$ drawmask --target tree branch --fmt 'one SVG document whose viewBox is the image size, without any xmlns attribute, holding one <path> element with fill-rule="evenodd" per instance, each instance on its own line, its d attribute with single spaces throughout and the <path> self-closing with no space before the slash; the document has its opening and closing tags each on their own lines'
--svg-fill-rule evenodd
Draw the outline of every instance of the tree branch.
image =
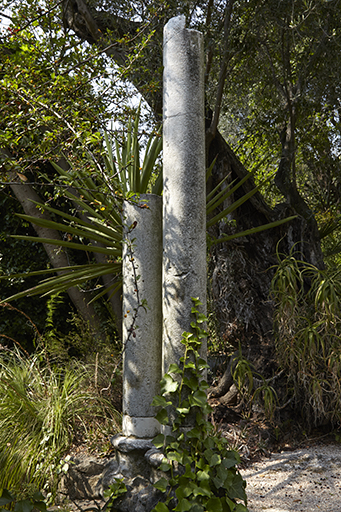
<svg viewBox="0 0 341 512">
<path fill-rule="evenodd" d="M 220 113 L 223 94 L 227 73 L 228 64 L 230 59 L 231 54 L 229 50 L 229 40 L 231 25 L 231 21 L 233 6 L 235 0 L 228 0 L 226 6 L 225 12 L 224 27 L 224 50 L 223 61 L 221 65 L 218 83 L 215 106 L 213 117 L 209 128 L 206 133 L 206 142 L 207 148 L 211 142 L 216 134 Z"/>
</svg>

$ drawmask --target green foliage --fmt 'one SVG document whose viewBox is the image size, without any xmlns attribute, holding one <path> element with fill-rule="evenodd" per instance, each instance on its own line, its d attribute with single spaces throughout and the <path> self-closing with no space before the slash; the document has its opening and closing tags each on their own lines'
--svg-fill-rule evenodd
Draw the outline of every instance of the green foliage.
<svg viewBox="0 0 341 512">
<path fill-rule="evenodd" d="M 340 9 L 337 1 L 318 1 L 291 0 L 279 3 L 275 0 L 270 0 L 261 4 L 257 2 L 234 2 L 234 14 L 228 48 L 229 58 L 229 81 L 222 107 L 222 131 L 247 168 L 256 173 L 257 181 L 261 181 L 280 166 L 281 158 L 286 158 L 285 145 L 286 130 L 291 123 L 294 151 L 292 168 L 286 170 L 287 181 L 295 184 L 315 215 L 338 211 L 338 198 L 340 194 L 340 137 L 338 116 L 340 72 L 340 39 Z M 273 206 L 283 199 L 273 182 L 261 188 L 263 195 Z"/>
<path fill-rule="evenodd" d="M 67 233 L 68 240 L 49 240 L 27 235 L 24 240 L 35 242 L 45 242 L 70 249 L 84 251 L 90 254 L 98 253 L 106 256 L 106 261 L 102 263 L 91 261 L 87 264 L 70 266 L 62 269 L 67 273 L 46 280 L 37 286 L 8 298 L 10 299 L 41 294 L 57 294 L 71 286 L 80 286 L 92 280 L 96 280 L 105 275 L 119 275 L 121 271 L 122 237 L 122 223 L 121 212 L 123 198 L 130 198 L 135 193 L 146 193 L 150 186 L 153 192 L 159 192 L 162 181 L 157 177 L 155 184 L 151 186 L 155 165 L 162 147 L 162 139 L 157 135 L 152 135 L 148 140 L 142 165 L 140 168 L 140 148 L 138 140 L 138 132 L 139 112 L 132 129 L 130 120 L 128 133 L 121 147 L 116 143 L 116 162 L 113 155 L 111 142 L 106 134 L 107 151 L 104 156 L 105 168 L 95 171 L 93 179 L 88 169 L 84 170 L 73 168 L 66 172 L 58 165 L 54 166 L 60 177 L 60 184 L 72 187 L 77 192 L 63 191 L 65 196 L 78 206 L 77 211 L 82 214 L 81 218 L 48 205 L 37 204 L 37 208 L 45 209 L 53 215 L 63 218 L 63 223 L 20 214 L 19 217 L 28 222 Z M 99 290 L 93 300 L 108 294 L 110 299 L 122 286 L 121 280 L 114 280 L 111 286 Z M 31 276 L 54 273 L 54 269 L 32 272 Z M 93 158 L 89 154 L 88 165 L 93 165 Z M 21 238 L 21 235 L 13 235 L 14 238 Z"/>
<path fill-rule="evenodd" d="M 33 234 L 33 228 L 27 223 L 23 223 L 13 212 L 18 208 L 18 204 L 12 196 L 0 190 L 0 220 L 1 224 L 0 245 L 0 276 L 11 276 L 32 271 L 46 267 L 48 260 L 42 244 L 34 244 L 20 240 L 15 240 L 10 237 L 11 232 L 24 235 Z M 17 309 L 24 311 L 32 319 L 32 323 L 25 320 L 22 315 L 18 314 L 12 309 L 4 306 L 0 307 L 0 334 L 16 340 L 27 350 L 32 350 L 36 337 L 36 333 L 33 324 L 42 332 L 45 320 L 46 299 L 38 298 L 34 301 L 23 298 L 15 303 Z M 1 281 L 0 301 L 22 290 L 24 279 L 11 277 Z M 38 277 L 26 278 L 25 283 L 28 288 L 38 284 Z"/>
<path fill-rule="evenodd" d="M 102 337 L 96 337 L 86 321 L 79 315 L 72 313 L 66 321 L 69 326 L 67 333 L 57 329 L 56 315 L 60 314 L 59 305 L 63 303 L 64 298 L 59 294 L 51 296 L 47 304 L 48 310 L 47 320 L 43 334 L 39 337 L 38 346 L 44 346 L 49 358 L 53 360 L 55 364 L 69 364 L 74 357 L 80 362 L 86 364 L 93 364 L 95 359 L 100 353 L 100 359 L 110 367 L 108 361 L 114 357 L 120 349 L 120 342 L 117 340 L 116 333 L 111 330 L 112 325 L 110 321 L 108 326 L 103 322 L 103 331 L 107 335 Z M 97 316 L 101 318 L 100 311 Z"/>
<path fill-rule="evenodd" d="M 145 194 L 149 192 L 154 194 L 161 195 L 162 191 L 162 167 L 158 165 L 158 161 L 162 148 L 162 138 L 159 131 L 149 136 L 144 151 L 143 163 L 140 158 L 142 158 L 139 136 L 140 106 L 135 117 L 134 125 L 132 125 L 133 119 L 129 117 L 127 128 L 127 133 L 123 135 L 120 139 L 115 138 L 115 155 L 113 149 L 113 142 L 105 131 L 105 140 L 106 152 L 104 156 L 105 163 L 108 176 L 114 176 L 114 182 L 115 194 L 119 193 L 122 197 L 127 198 L 130 193 L 137 194 Z"/>
<path fill-rule="evenodd" d="M 56 481 L 56 475 L 59 462 L 65 452 L 70 446 L 76 436 L 86 436 L 87 424 L 91 425 L 95 418 L 103 417 L 104 413 L 110 416 L 110 409 L 107 404 L 89 383 L 90 373 L 84 368 L 52 367 L 42 351 L 33 355 L 23 354 L 17 350 L 12 351 L 2 347 L 0 357 L 0 468 L 0 487 L 17 490 L 33 486 L 37 489 L 44 488 L 47 493 L 53 492 Z M 111 411 L 112 420 L 115 414 Z"/>
<path fill-rule="evenodd" d="M 129 120 L 127 136 L 120 147 L 116 142 L 116 161 L 114 158 L 112 145 L 107 135 L 105 138 L 107 150 L 104 156 L 106 169 L 94 172 L 94 178 L 86 171 L 74 169 L 67 172 L 54 163 L 54 168 L 59 173 L 61 182 L 65 185 L 71 186 L 76 192 L 64 191 L 65 196 L 78 206 L 78 213 L 83 213 L 81 218 L 45 204 L 36 203 L 38 209 L 46 210 L 52 214 L 63 219 L 63 223 L 21 214 L 17 215 L 26 222 L 66 233 L 68 240 L 43 239 L 35 236 L 12 235 L 16 239 L 24 239 L 35 243 L 42 242 L 73 250 L 85 251 L 90 254 L 98 253 L 106 256 L 106 261 L 102 263 L 89 262 L 88 264 L 70 266 L 58 270 L 66 272 L 61 275 L 46 279 L 36 286 L 18 293 L 6 299 L 11 300 L 39 294 L 57 294 L 72 286 L 80 286 L 92 280 L 96 280 L 105 275 L 117 275 L 121 274 L 122 234 L 123 230 L 121 212 L 123 199 L 136 201 L 140 193 L 152 192 L 162 193 L 162 170 L 155 174 L 155 167 L 162 148 L 162 140 L 158 134 L 151 136 L 147 143 L 142 167 L 140 167 L 140 148 L 138 140 L 139 111 L 133 129 Z M 212 217 L 208 217 L 250 177 L 246 177 L 231 188 L 221 188 L 226 178 L 221 181 L 207 196 L 207 227 L 214 225 L 240 206 L 257 192 L 255 188 Z M 209 245 L 220 243 L 277 226 L 294 218 L 289 218 L 216 239 L 209 239 Z M 121 279 L 117 279 L 107 288 L 101 289 L 92 300 L 93 301 L 107 294 L 111 297 L 122 287 Z M 54 269 L 29 272 L 28 276 L 37 276 L 55 272 Z M 207 171 L 208 178 L 214 164 Z M 21 274 L 12 277 L 22 278 Z M 147 203 L 140 206 L 148 208 Z"/>
<path fill-rule="evenodd" d="M 106 506 L 105 504 L 105 509 L 109 508 L 109 511 L 112 506 L 115 500 L 127 492 L 127 489 L 123 478 L 115 478 L 114 484 L 113 482 L 108 489 L 104 491 L 104 498 L 107 499 Z"/>
<path fill-rule="evenodd" d="M 11 232 L 24 236 L 34 236 L 34 230 L 30 223 L 21 221 L 13 212 L 18 210 L 19 204 L 11 194 L 0 190 L 0 216 L 2 231 L 0 237 L 0 274 L 3 278 L 1 282 L 0 301 L 21 292 L 24 284 L 28 288 L 36 286 L 40 280 L 39 276 L 27 276 L 31 272 L 50 267 L 46 253 L 42 244 L 16 239 L 10 236 Z M 53 318 L 49 318 L 49 306 L 50 302 L 47 297 L 37 297 L 33 301 L 29 298 L 23 297 L 11 304 L 1 303 L 0 308 L 0 336 L 6 337 L 6 342 L 9 346 L 13 346 L 13 339 L 29 352 L 33 351 L 39 334 L 52 327 L 46 324 L 53 321 L 53 329 L 64 335 L 70 334 L 70 331 L 74 330 L 72 326 L 68 321 L 71 317 L 72 307 L 68 296 L 64 295 L 54 306 L 55 310 Z"/>
<path fill-rule="evenodd" d="M 262 404 L 266 418 L 271 421 L 273 419 L 278 403 L 278 399 L 276 391 L 270 384 L 272 378 L 266 380 L 263 375 L 255 370 L 254 366 L 242 354 L 241 346 L 239 344 L 239 350 L 234 359 L 233 369 L 232 374 L 233 380 L 244 403 L 247 413 L 251 412 L 252 404 L 257 401 Z"/>
<path fill-rule="evenodd" d="M 11 492 L 4 488 L 1 495 L 0 500 L 0 512 L 6 512 L 9 510 L 14 510 L 14 512 L 46 512 L 47 509 L 45 499 L 41 492 L 35 492 L 31 495 L 27 495 L 22 499 L 15 495 L 15 493 Z"/>
<path fill-rule="evenodd" d="M 2 38 L 1 51 L 0 99 L 4 108 L 2 113 L 0 137 L 0 146 L 8 151 L 8 155 L 0 154 L 0 158 L 4 160 L 3 172 L 11 170 L 24 174 L 39 169 L 46 164 L 46 158 L 59 160 L 63 153 L 67 155 L 83 144 L 98 144 L 99 129 L 106 118 L 113 118 L 113 112 L 106 108 L 109 103 L 114 106 L 120 94 L 120 102 L 125 95 L 118 84 L 108 90 L 108 72 L 106 60 L 91 46 L 80 45 L 75 35 L 65 31 L 61 20 L 63 16 L 61 3 L 53 5 L 30 1 L 10 3 L 12 24 Z M 4 11 L 7 1 L 3 0 L 2 5 Z M 119 70 L 115 70 L 115 75 L 119 74 Z"/>
<path fill-rule="evenodd" d="M 166 434 L 159 434 L 153 441 L 157 448 L 163 449 L 165 457 L 159 469 L 166 473 L 154 486 L 165 494 L 165 501 L 158 503 L 153 512 L 183 511 L 204 512 L 238 512 L 247 511 L 246 504 L 245 483 L 235 466 L 240 462 L 238 453 L 230 449 L 225 438 L 215 432 L 212 424 L 207 421 L 207 415 L 213 411 L 207 402 L 206 391 L 208 387 L 203 375 L 208 366 L 199 353 L 202 341 L 207 335 L 203 327 L 206 318 L 199 310 L 201 302 L 194 298 L 192 312 L 196 318 L 191 324 L 194 333 L 184 332 L 182 339 L 184 354 L 179 365 L 173 363 L 161 381 L 161 395 L 154 398 L 153 405 L 159 408 L 156 417 L 165 428 Z"/>
<path fill-rule="evenodd" d="M 302 417 L 308 426 L 329 422 L 336 424 L 341 423 L 341 390 L 339 385 L 341 373 L 341 351 L 339 334 L 341 326 L 340 308 L 341 304 L 341 269 L 333 268 L 322 270 L 295 258 L 293 250 L 290 255 L 280 259 L 272 283 L 272 292 L 276 302 L 277 349 L 278 359 L 287 374 L 289 388 L 293 394 L 297 407 L 303 411 Z"/>
<path fill-rule="evenodd" d="M 258 192 L 259 187 L 255 187 L 250 191 L 244 194 L 238 200 L 232 200 L 230 205 L 222 209 L 218 210 L 221 205 L 229 199 L 233 199 L 234 195 L 252 175 L 251 173 L 246 175 L 243 179 L 237 182 L 236 184 L 232 183 L 231 186 L 223 187 L 224 184 L 229 176 L 224 177 L 213 190 L 207 194 L 206 203 L 206 214 L 207 216 L 206 227 L 209 228 L 218 223 L 223 219 L 228 217 L 233 212 L 237 210 L 242 205 Z M 296 216 L 292 216 L 282 220 L 276 221 L 233 234 L 220 236 L 219 238 L 208 237 L 208 245 L 210 246 L 228 241 L 245 236 L 250 235 L 269 229 L 276 227 L 286 222 L 293 220 Z M 207 181 L 214 167 L 215 161 L 213 162 L 206 174 Z"/>
</svg>

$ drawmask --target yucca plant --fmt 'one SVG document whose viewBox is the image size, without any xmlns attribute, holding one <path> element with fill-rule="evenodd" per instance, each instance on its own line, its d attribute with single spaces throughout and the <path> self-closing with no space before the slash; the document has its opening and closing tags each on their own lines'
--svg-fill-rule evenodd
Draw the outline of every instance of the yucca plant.
<svg viewBox="0 0 341 512">
<path fill-rule="evenodd" d="M 162 138 L 158 132 L 149 137 L 142 160 L 138 134 L 139 110 L 133 124 L 131 119 L 128 124 L 127 136 L 120 143 L 116 140 L 114 145 L 108 135 L 104 135 L 106 150 L 104 157 L 105 169 L 97 165 L 93 179 L 88 171 L 72 169 L 66 173 L 58 165 L 53 164 L 64 186 L 69 185 L 73 190 L 64 190 L 63 194 L 77 206 L 78 216 L 74 216 L 45 204 L 37 204 L 37 208 L 42 208 L 61 218 L 64 222 L 49 221 L 26 215 L 19 215 L 22 219 L 31 223 L 61 231 L 69 236 L 70 240 L 43 239 L 39 237 L 25 237 L 12 235 L 17 238 L 80 250 L 90 253 L 100 253 L 106 255 L 107 263 L 93 263 L 66 267 L 60 269 L 64 274 L 46 279 L 36 286 L 6 299 L 8 301 L 26 296 L 56 294 L 72 286 L 79 286 L 87 282 L 105 275 L 119 275 L 121 271 L 122 239 L 122 222 L 121 213 L 123 200 L 133 200 L 134 196 L 150 192 L 157 194 L 162 194 L 162 167 L 157 164 L 162 148 Z M 240 206 L 257 192 L 257 187 L 232 204 L 215 215 L 212 214 L 250 177 L 246 176 L 243 180 L 229 188 L 222 188 L 225 178 L 207 195 L 207 228 L 217 223 Z M 235 234 L 224 236 L 218 239 L 210 239 L 210 244 L 216 244 L 274 227 L 295 218 L 291 217 L 287 219 L 271 223 Z M 117 292 L 122 284 L 118 278 L 109 288 L 102 289 L 92 300 L 107 294 L 111 296 Z M 50 269 L 19 275 L 21 277 L 54 273 L 56 269 Z M 208 180 L 214 165 L 214 161 L 206 173 Z M 79 242 L 72 241 L 75 237 Z"/>
<path fill-rule="evenodd" d="M 138 133 L 139 111 L 133 126 L 130 120 L 128 126 L 128 134 L 121 144 L 115 141 L 116 151 L 114 158 L 112 140 L 105 134 L 106 155 L 104 155 L 105 169 L 96 169 L 94 178 L 86 171 L 71 168 L 67 173 L 58 165 L 52 164 L 59 176 L 59 182 L 64 186 L 63 193 L 77 208 L 78 216 L 74 216 L 45 204 L 36 203 L 37 208 L 42 208 L 61 218 L 63 222 L 51 221 L 24 215 L 18 215 L 24 220 L 41 226 L 58 230 L 68 235 L 66 240 L 43 239 L 39 237 L 21 237 L 26 240 L 43 242 L 62 247 L 84 251 L 91 254 L 99 253 L 106 255 L 106 263 L 91 262 L 87 264 L 64 267 L 59 269 L 64 274 L 44 280 L 37 286 L 8 298 L 8 300 L 39 294 L 55 294 L 65 290 L 71 286 L 80 286 L 87 282 L 105 275 L 119 275 L 121 271 L 122 239 L 122 223 L 121 212 L 123 199 L 129 199 L 134 195 L 148 192 L 160 194 L 162 190 L 162 169 L 155 177 L 155 169 L 162 147 L 162 139 L 158 133 L 150 136 L 145 149 L 142 164 L 140 164 L 140 147 Z M 119 280 L 96 294 L 93 300 L 97 299 L 106 294 L 110 297 L 120 289 L 123 283 Z M 32 272 L 28 275 L 45 275 L 49 273 L 55 273 L 55 269 L 45 269 L 41 271 Z"/>
<path fill-rule="evenodd" d="M 126 199 L 131 194 L 143 194 L 150 193 L 161 195 L 162 191 L 162 168 L 160 164 L 157 168 L 157 162 L 160 156 L 162 149 L 162 138 L 159 132 L 156 132 L 149 137 L 145 148 L 143 160 L 141 162 L 141 148 L 138 135 L 139 131 L 140 110 L 139 108 L 132 127 L 132 119 L 129 119 L 127 129 L 127 136 L 122 138 L 120 142 L 115 138 L 115 152 L 114 154 L 113 142 L 106 132 L 104 133 L 106 153 L 104 157 L 107 174 L 116 178 L 114 183 L 116 188 L 115 192 L 119 191 Z"/>
<path fill-rule="evenodd" d="M 327 422 L 340 425 L 341 421 L 341 349 L 339 333 L 341 328 L 341 271 L 337 268 L 321 270 L 301 260 L 293 253 L 280 259 L 272 284 L 272 291 L 276 302 L 277 356 L 280 364 L 285 370 L 288 382 L 288 389 L 292 390 L 297 407 L 304 411 L 304 417 L 308 427 Z M 303 287 L 309 283 L 310 287 L 307 292 Z"/>
</svg>

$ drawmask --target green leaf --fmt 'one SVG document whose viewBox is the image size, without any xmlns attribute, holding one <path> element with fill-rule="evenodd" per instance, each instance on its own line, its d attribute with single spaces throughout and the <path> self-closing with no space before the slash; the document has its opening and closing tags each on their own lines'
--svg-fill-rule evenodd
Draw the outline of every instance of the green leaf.
<svg viewBox="0 0 341 512">
<path fill-rule="evenodd" d="M 166 400 L 164 397 L 160 396 L 155 396 L 153 399 L 152 403 L 151 405 L 155 407 L 161 406 L 162 407 L 167 407 L 167 406 L 172 404 L 172 402 Z"/>
<path fill-rule="evenodd" d="M 199 371 L 200 371 L 206 368 L 209 368 L 208 362 L 201 358 L 199 358 L 197 362 Z"/>
<path fill-rule="evenodd" d="M 187 386 L 193 391 L 197 390 L 198 388 L 199 381 L 197 377 L 192 375 L 190 378 L 184 376 L 183 383 Z"/>
<path fill-rule="evenodd" d="M 165 374 L 161 381 L 161 390 L 162 394 L 175 392 L 178 388 L 179 384 L 168 374 Z"/>
<path fill-rule="evenodd" d="M 211 467 L 214 466 L 221 464 L 221 458 L 219 454 L 215 453 L 214 453 L 211 458 L 209 463 Z"/>
<path fill-rule="evenodd" d="M 205 508 L 199 503 L 192 503 L 191 512 L 205 512 Z"/>
<path fill-rule="evenodd" d="M 187 434 L 188 439 L 189 438 L 200 439 L 202 435 L 202 431 L 196 427 L 192 428 Z"/>
<path fill-rule="evenodd" d="M 157 481 L 154 485 L 154 487 L 162 492 L 166 492 L 169 484 L 167 479 L 163 477 Z"/>
<path fill-rule="evenodd" d="M 188 399 L 191 399 L 192 405 L 196 406 L 201 407 L 205 406 L 207 403 L 207 396 L 205 392 L 201 390 L 198 390 L 194 392 L 194 394 Z"/>
<path fill-rule="evenodd" d="M 32 511 L 34 507 L 32 502 L 30 500 L 26 499 L 27 500 L 22 500 L 16 503 L 14 508 L 14 512 L 30 512 Z"/>
<path fill-rule="evenodd" d="M 191 299 L 194 305 L 194 307 L 197 307 L 203 305 L 203 304 L 199 298 L 197 297 L 191 297 Z"/>
<path fill-rule="evenodd" d="M 233 477 L 231 482 L 226 487 L 228 495 L 232 498 L 237 498 L 244 501 L 246 504 L 247 500 L 247 499 L 245 491 L 246 482 L 244 481 L 239 473 L 236 473 Z"/>
<path fill-rule="evenodd" d="M 163 410 L 158 411 L 156 415 L 155 416 L 156 420 L 160 423 L 166 425 L 164 424 L 168 424 L 169 420 L 168 417 L 167 412 L 165 409 L 161 409 Z"/>
<path fill-rule="evenodd" d="M 240 463 L 240 457 L 238 453 L 239 452 L 233 451 L 231 450 L 226 453 L 223 459 L 222 463 L 225 468 L 228 469 Z"/>
<path fill-rule="evenodd" d="M 201 313 L 200 312 L 197 316 L 196 320 L 198 324 L 203 323 L 208 321 L 207 317 L 203 314 Z"/>
<path fill-rule="evenodd" d="M 163 502 L 159 502 L 153 510 L 152 512 L 169 512 L 169 510 L 167 506 Z"/>
<path fill-rule="evenodd" d="M 173 363 L 171 364 L 170 365 L 168 371 L 170 373 L 174 373 L 178 374 L 182 372 L 182 371 L 177 364 Z"/>
<path fill-rule="evenodd" d="M 158 448 L 162 448 L 164 444 L 165 438 L 166 437 L 162 434 L 158 434 L 152 441 L 155 447 Z"/>
<path fill-rule="evenodd" d="M 39 491 L 38 491 L 33 494 L 33 500 L 37 502 L 44 501 L 44 497 L 42 493 Z"/>
<path fill-rule="evenodd" d="M 208 500 L 205 506 L 207 512 L 223 512 L 223 508 L 221 500 L 217 497 L 213 497 Z"/>
<path fill-rule="evenodd" d="M 249 512 L 249 509 L 240 503 L 238 503 L 235 508 L 233 512 Z"/>
<path fill-rule="evenodd" d="M 45 512 L 47 511 L 47 507 L 45 502 L 43 501 L 34 501 L 34 508 L 38 509 L 41 512 Z"/>
<path fill-rule="evenodd" d="M 209 481 L 211 477 L 210 478 L 209 470 L 209 466 L 205 471 L 201 471 L 201 470 L 197 472 L 197 479 L 199 482 L 206 481 L 204 480 Z"/>
<path fill-rule="evenodd" d="M 190 361 L 186 360 L 188 361 L 184 364 L 184 368 L 189 369 L 195 370 L 195 363 L 191 361 Z M 183 358 L 180 358 L 180 360 L 182 359 L 183 361 Z"/>
<path fill-rule="evenodd" d="M 270 229 L 291 221 L 297 217 L 298 216 L 292 216 L 279 221 L 272 222 L 264 225 L 246 230 L 242 232 L 237 233 L 233 235 L 227 235 L 222 237 L 218 239 L 211 240 L 212 245 L 216 244 L 221 243 L 245 236 L 250 235 Z"/>
<path fill-rule="evenodd" d="M 185 498 L 180 500 L 178 504 L 173 510 L 175 511 L 173 512 L 185 512 L 191 510 L 191 502 Z"/>
<path fill-rule="evenodd" d="M 179 487 L 176 489 L 175 493 L 179 501 L 180 499 L 186 498 L 192 494 L 193 492 L 192 486 L 189 483 L 188 485 L 180 483 Z"/>
<path fill-rule="evenodd" d="M 203 470 L 207 467 L 208 467 L 209 470 L 209 466 L 206 465 L 205 459 L 204 461 L 203 457 L 199 457 L 201 458 L 196 462 L 196 467 L 199 469 Z"/>
<path fill-rule="evenodd" d="M 92 253 L 99 253 L 114 257 L 115 256 L 121 256 L 121 250 L 110 247 L 101 247 L 97 245 L 85 245 L 78 243 L 70 242 L 62 240 L 51 239 L 29 236 L 11 235 L 12 238 L 29 241 L 49 244 L 54 245 L 61 247 L 65 247 L 70 249 L 74 249 Z"/>
<path fill-rule="evenodd" d="M 182 407 L 178 407 L 177 409 L 176 407 L 176 411 L 180 414 L 188 414 L 190 412 L 190 408 Z"/>
<path fill-rule="evenodd" d="M 191 469 L 191 464 L 189 463 L 188 462 L 185 466 L 185 472 L 183 476 L 190 479 L 195 479 L 195 474 Z"/>
<path fill-rule="evenodd" d="M 212 479 L 213 482 L 216 488 L 219 489 L 222 487 L 226 487 L 224 486 L 228 484 L 227 479 L 230 474 L 228 469 L 227 471 L 221 463 L 216 469 L 216 474 Z M 232 476 L 231 474 L 230 479 L 232 481 L 233 474 Z"/>
<path fill-rule="evenodd" d="M 170 470 L 172 466 L 170 463 L 166 462 L 162 462 L 160 466 L 159 465 L 159 470 L 162 471 L 166 472 Z"/>
<path fill-rule="evenodd" d="M 205 380 L 201 380 L 200 383 L 200 389 L 204 391 L 205 390 L 209 388 L 210 387 L 206 381 Z"/>
<path fill-rule="evenodd" d="M 180 463 L 181 463 L 183 458 L 183 454 L 179 452 L 175 451 L 170 451 L 172 452 L 167 452 L 167 458 L 170 460 L 176 461 Z"/>
<path fill-rule="evenodd" d="M 2 492 L 2 494 L 0 498 L 0 506 L 3 506 L 8 504 L 14 501 L 14 498 L 7 489 L 3 489 Z"/>
<path fill-rule="evenodd" d="M 247 507 L 241 504 L 237 504 L 234 509 L 233 512 L 249 512 Z"/>
<path fill-rule="evenodd" d="M 210 480 L 208 479 L 204 479 L 200 480 L 200 486 L 196 486 L 196 487 L 193 493 L 196 496 L 200 495 L 201 496 L 211 497 L 213 494 L 210 485 Z"/>
</svg>

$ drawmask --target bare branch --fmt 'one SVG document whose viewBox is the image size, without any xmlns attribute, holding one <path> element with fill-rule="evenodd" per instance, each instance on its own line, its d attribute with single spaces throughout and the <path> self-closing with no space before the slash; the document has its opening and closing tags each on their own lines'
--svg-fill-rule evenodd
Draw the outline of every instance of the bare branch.
<svg viewBox="0 0 341 512">
<path fill-rule="evenodd" d="M 64 0 L 59 0 L 58 2 L 49 9 L 28 21 L 25 25 L 17 29 L 15 32 L 17 34 L 23 31 L 33 24 L 32 23 L 44 17 L 51 12 L 57 8 Z M 14 20 L 13 17 L 8 16 L 2 13 L 0 13 L 0 15 L 5 17 L 11 20 L 12 21 Z M 12 34 L 10 34 L 9 37 L 12 37 Z"/>
</svg>

